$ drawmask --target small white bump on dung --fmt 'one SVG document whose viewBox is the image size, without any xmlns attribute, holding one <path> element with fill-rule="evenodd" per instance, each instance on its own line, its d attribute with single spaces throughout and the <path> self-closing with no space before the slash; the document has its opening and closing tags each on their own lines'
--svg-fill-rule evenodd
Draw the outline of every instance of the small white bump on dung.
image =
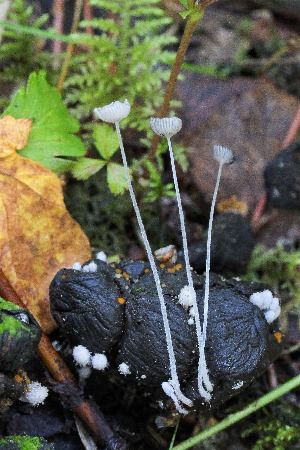
<svg viewBox="0 0 300 450">
<path fill-rule="evenodd" d="M 91 355 L 88 349 L 82 345 L 78 345 L 73 348 L 73 352 L 72 352 L 74 360 L 78 365 L 82 366 L 86 366 L 90 364 L 91 360 Z"/>
<path fill-rule="evenodd" d="M 259 307 L 260 309 L 264 310 L 269 308 L 273 300 L 273 295 L 271 291 L 269 290 L 266 290 L 262 291 L 253 293 L 250 297 L 250 302 L 255 305 Z"/>
<path fill-rule="evenodd" d="M 191 291 L 191 290 L 190 286 L 186 285 L 181 290 L 178 297 L 179 305 L 180 303 L 183 307 L 183 308 L 187 309 L 192 306 L 193 306 L 193 294 Z"/>
<path fill-rule="evenodd" d="M 268 323 L 271 323 L 277 319 L 280 315 L 281 309 L 278 298 L 273 296 L 272 292 L 269 290 L 262 291 L 253 293 L 250 297 L 250 302 L 261 309 L 264 313 L 266 319 Z"/>
<path fill-rule="evenodd" d="M 104 263 L 107 259 L 107 254 L 106 256 L 105 252 L 101 251 L 96 254 L 96 259 L 101 260 L 99 261 L 104 261 Z"/>
<path fill-rule="evenodd" d="M 83 265 L 82 271 L 85 272 L 96 272 L 97 270 L 97 264 L 93 261 L 90 262 L 90 263 L 84 266 Z"/>
<path fill-rule="evenodd" d="M 129 366 L 124 362 L 122 363 L 118 366 L 118 369 L 121 374 L 126 376 L 127 375 L 131 374 L 131 372 Z"/>
<path fill-rule="evenodd" d="M 171 138 L 174 135 L 179 132 L 182 127 L 182 122 L 180 118 L 176 117 L 172 117 L 170 118 L 151 118 L 150 121 L 150 126 L 153 132 L 159 136 L 163 136 L 167 138 Z"/>
<path fill-rule="evenodd" d="M 46 398 L 48 395 L 48 388 L 44 386 L 43 386 L 38 382 L 31 382 L 28 386 L 28 390 L 22 398 L 22 400 L 28 402 L 34 406 L 36 406 L 43 403 Z"/>
<path fill-rule="evenodd" d="M 231 150 L 226 147 L 221 146 L 219 145 L 215 145 L 213 151 L 214 159 L 218 161 L 221 164 L 226 164 L 231 162 L 233 158 L 233 154 Z"/>
<path fill-rule="evenodd" d="M 93 368 L 97 370 L 103 370 L 108 367 L 108 361 L 106 356 L 105 355 L 105 354 L 96 353 L 93 357 L 92 355 L 91 363 Z"/>
<path fill-rule="evenodd" d="M 82 267 L 80 262 L 75 262 L 72 267 L 72 269 L 79 271 L 81 271 Z"/>
<path fill-rule="evenodd" d="M 94 109 L 94 113 L 95 113 L 97 117 L 106 122 L 111 123 L 119 123 L 120 121 L 128 116 L 130 112 L 130 105 L 127 99 L 124 102 L 116 101 L 102 107 L 96 108 Z"/>
</svg>

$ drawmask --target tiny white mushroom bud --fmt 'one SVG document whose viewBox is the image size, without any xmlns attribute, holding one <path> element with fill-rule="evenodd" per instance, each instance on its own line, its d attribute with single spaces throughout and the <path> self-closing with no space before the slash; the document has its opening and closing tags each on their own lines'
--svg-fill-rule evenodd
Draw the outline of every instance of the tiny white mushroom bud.
<svg viewBox="0 0 300 450">
<path fill-rule="evenodd" d="M 182 122 L 180 118 L 176 117 L 172 117 L 170 118 L 151 118 L 150 121 L 150 126 L 153 132 L 160 136 L 163 136 L 167 138 L 170 138 L 178 132 L 179 132 L 182 127 Z"/>
<path fill-rule="evenodd" d="M 191 292 L 191 290 L 190 286 L 187 285 L 183 287 L 180 292 L 178 298 L 179 303 L 186 309 L 187 309 L 192 306 L 193 306 L 194 302 L 193 300 L 194 298 L 193 292 Z"/>
<path fill-rule="evenodd" d="M 43 386 L 38 382 L 33 382 L 28 385 L 28 391 L 26 392 L 23 400 L 28 402 L 34 406 L 36 406 L 44 402 L 45 399 L 48 395 L 48 388 L 44 386 Z"/>
<path fill-rule="evenodd" d="M 81 269 L 82 267 L 80 262 L 75 262 L 72 267 L 72 269 L 76 270 L 81 271 Z"/>
<path fill-rule="evenodd" d="M 91 359 L 91 355 L 88 349 L 82 345 L 79 345 L 73 348 L 73 357 L 76 363 L 81 366 L 85 366 L 90 364 Z"/>
<path fill-rule="evenodd" d="M 118 369 L 121 374 L 126 376 L 127 375 L 131 374 L 131 372 L 129 366 L 125 363 L 124 362 L 122 363 L 118 366 Z"/>
<path fill-rule="evenodd" d="M 105 252 L 101 251 L 96 254 L 96 259 L 100 260 L 105 262 L 107 260 L 107 256 L 106 256 Z"/>
<path fill-rule="evenodd" d="M 213 150 L 214 158 L 215 159 L 221 164 L 226 164 L 231 162 L 233 158 L 233 154 L 231 150 L 225 147 L 219 145 L 215 145 Z"/>
<path fill-rule="evenodd" d="M 103 370 L 108 367 L 108 362 L 107 357 L 103 354 L 96 353 L 92 358 L 91 363 L 92 361 L 92 367 L 97 370 Z"/>
<path fill-rule="evenodd" d="M 124 102 L 116 101 L 102 107 L 94 108 L 94 112 L 97 116 L 97 117 L 106 122 L 113 123 L 119 123 L 120 121 L 128 116 L 130 112 L 130 105 L 127 99 Z"/>
</svg>

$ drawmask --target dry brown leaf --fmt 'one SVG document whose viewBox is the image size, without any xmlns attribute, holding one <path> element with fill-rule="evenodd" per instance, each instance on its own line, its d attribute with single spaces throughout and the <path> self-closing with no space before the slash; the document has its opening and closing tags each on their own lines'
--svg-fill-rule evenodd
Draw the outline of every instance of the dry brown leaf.
<svg viewBox="0 0 300 450">
<path fill-rule="evenodd" d="M 90 258 L 91 254 L 90 246 L 87 238 L 77 223 L 71 218 L 64 205 L 61 183 L 55 174 L 38 163 L 18 155 L 15 150 L 21 148 L 26 144 L 32 123 L 26 119 L 17 120 L 9 116 L 5 116 L 0 122 L 0 265 L 6 276 L 24 303 L 39 322 L 44 331 L 48 333 L 54 329 L 56 325 L 50 312 L 48 292 L 49 284 L 58 270 L 63 267 L 71 267 L 75 261 L 84 262 Z"/>
<path fill-rule="evenodd" d="M 203 78 L 199 77 L 198 84 L 192 76 L 193 83 L 189 82 L 189 87 L 181 98 L 186 110 L 183 117 L 185 125 L 181 131 L 182 143 L 192 149 L 189 155 L 191 180 L 194 184 L 205 196 L 207 202 L 211 201 L 217 174 L 218 166 L 212 156 L 213 144 L 221 145 L 229 147 L 236 157 L 236 162 L 223 168 L 222 177 L 218 194 L 218 200 L 222 200 L 234 195 L 247 204 L 250 210 L 255 206 L 264 189 L 263 172 L 266 165 L 281 148 L 281 144 L 299 105 L 296 98 L 275 87 L 271 82 L 260 79 L 250 85 L 246 79 L 244 90 L 241 81 L 214 81 L 213 87 L 201 82 Z M 206 111 L 206 121 L 201 123 L 203 111 Z M 194 119 L 188 120 L 192 114 Z M 199 118 L 197 127 L 196 118 Z"/>
</svg>

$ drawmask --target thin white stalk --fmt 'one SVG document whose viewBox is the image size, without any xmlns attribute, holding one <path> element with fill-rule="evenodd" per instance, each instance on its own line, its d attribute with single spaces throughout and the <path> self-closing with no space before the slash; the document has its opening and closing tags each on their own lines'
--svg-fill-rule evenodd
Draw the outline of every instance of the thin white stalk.
<svg viewBox="0 0 300 450">
<path fill-rule="evenodd" d="M 209 292 L 210 269 L 211 251 L 211 241 L 213 218 L 214 212 L 217 194 L 219 186 L 223 164 L 224 163 L 220 163 L 215 187 L 211 206 L 209 222 L 207 242 L 207 247 L 206 270 L 205 286 L 204 305 L 203 333 L 203 337 L 202 346 L 200 352 L 201 357 L 204 357 L 205 352 L 205 348 L 207 327 L 208 314 Z M 199 365 L 199 371 L 198 375 L 204 382 L 208 390 L 212 391 L 206 383 L 205 372 L 205 368 L 201 365 Z"/>
<path fill-rule="evenodd" d="M 187 277 L 194 310 L 196 331 L 199 352 L 198 375 L 198 387 L 200 395 L 205 398 L 205 400 L 209 401 L 211 397 L 209 393 L 202 386 L 202 378 L 208 391 L 212 391 L 212 385 L 209 380 L 205 357 L 205 353 L 201 354 L 201 350 L 203 346 L 203 337 L 201 327 L 198 305 L 197 304 L 196 295 L 193 283 L 189 259 L 188 249 L 184 216 L 176 171 L 173 151 L 170 138 L 167 138 L 169 150 L 174 183 L 179 213 L 181 228 L 184 255 Z M 204 366 L 201 372 L 202 376 L 200 378 L 200 367 Z"/>
<path fill-rule="evenodd" d="M 130 195 L 140 229 L 150 265 L 152 270 L 160 303 L 163 320 L 170 364 L 171 378 L 171 383 L 177 397 L 180 401 L 188 406 L 192 406 L 192 401 L 185 396 L 181 391 L 176 368 L 176 364 L 170 329 L 168 320 L 166 307 L 161 287 L 159 276 L 146 233 L 133 190 L 129 171 L 125 152 L 120 131 L 119 122 L 115 123 L 124 167 Z"/>
<path fill-rule="evenodd" d="M 203 388 L 202 384 L 202 377 L 204 382 L 208 391 L 212 391 L 212 386 L 209 380 L 205 358 L 204 352 L 201 356 L 201 349 L 203 346 L 203 339 L 200 320 L 199 311 L 196 298 L 196 295 L 193 283 L 192 276 L 189 259 L 188 249 L 184 216 L 176 171 L 173 151 L 170 138 L 167 138 L 170 156 L 173 178 L 178 206 L 181 228 L 184 256 L 188 283 L 190 290 L 190 294 L 192 299 L 195 317 L 195 322 L 199 353 L 199 368 L 203 366 L 202 376 L 199 376 L 200 370 L 198 370 L 198 388 L 200 393 L 206 400 L 210 400 L 211 397 L 209 393 Z"/>
</svg>

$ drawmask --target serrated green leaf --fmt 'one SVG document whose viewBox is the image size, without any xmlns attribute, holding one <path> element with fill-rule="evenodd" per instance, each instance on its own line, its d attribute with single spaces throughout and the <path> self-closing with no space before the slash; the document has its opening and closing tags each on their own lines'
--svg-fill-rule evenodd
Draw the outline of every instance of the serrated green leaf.
<svg viewBox="0 0 300 450">
<path fill-rule="evenodd" d="M 182 5 L 186 8 L 188 8 L 187 0 L 179 0 Z"/>
<path fill-rule="evenodd" d="M 86 153 L 82 142 L 78 137 L 73 134 L 79 130 L 80 126 L 78 121 L 71 117 L 57 90 L 47 83 L 44 70 L 37 73 L 31 73 L 27 84 L 27 88 L 21 88 L 16 94 L 9 106 L 4 112 L 2 116 L 10 115 L 17 119 L 22 118 L 33 119 L 33 124 L 28 143 L 20 152 L 21 155 L 38 162 L 57 173 L 56 170 L 60 165 L 54 157 L 67 156 L 75 157 L 82 156 Z"/>
<path fill-rule="evenodd" d="M 114 129 L 107 124 L 103 123 L 95 126 L 93 135 L 95 140 L 95 145 L 97 149 L 101 156 L 105 159 L 109 159 L 119 148 L 119 144 L 117 135 Z"/>
<path fill-rule="evenodd" d="M 128 188 L 127 181 L 125 175 L 124 167 L 122 165 L 114 163 L 108 163 L 107 168 L 107 179 L 108 185 L 112 193 L 116 194 L 123 194 L 126 188 L 127 189 Z"/>
<path fill-rule="evenodd" d="M 74 177 L 80 180 L 84 180 L 88 179 L 91 175 L 93 175 L 104 167 L 106 163 L 106 161 L 96 159 L 88 158 L 80 158 L 79 160 L 74 163 L 73 162 L 72 173 Z"/>
</svg>

